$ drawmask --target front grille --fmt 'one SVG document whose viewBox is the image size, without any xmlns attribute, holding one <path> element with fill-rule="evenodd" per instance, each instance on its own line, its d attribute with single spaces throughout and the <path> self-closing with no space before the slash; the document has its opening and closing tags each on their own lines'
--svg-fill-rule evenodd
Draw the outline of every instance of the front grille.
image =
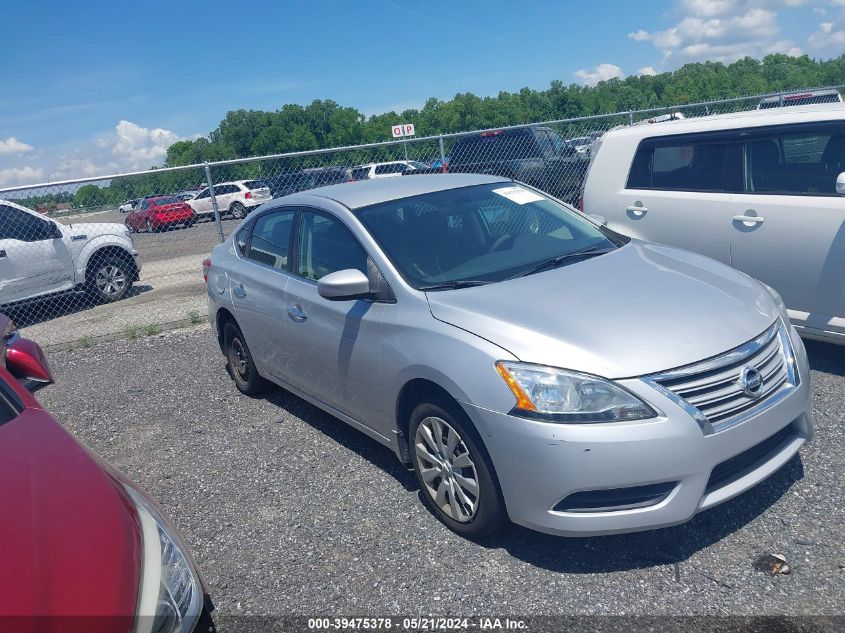
<svg viewBox="0 0 845 633">
<path fill-rule="evenodd" d="M 749 449 L 719 464 L 713 469 L 706 488 L 706 494 L 722 487 L 736 480 L 765 462 L 796 436 L 796 431 L 791 423 L 777 433 Z"/>
<path fill-rule="evenodd" d="M 646 378 L 647 382 L 680 404 L 698 420 L 705 432 L 717 432 L 738 424 L 762 409 L 771 405 L 774 395 L 781 397 L 793 389 L 798 383 L 791 346 L 785 326 L 778 321 L 761 335 L 745 344 L 719 356 L 675 370 Z M 741 385 L 743 371 L 748 368 L 756 370 L 762 378 L 762 385 L 757 393 L 748 394 Z"/>
</svg>

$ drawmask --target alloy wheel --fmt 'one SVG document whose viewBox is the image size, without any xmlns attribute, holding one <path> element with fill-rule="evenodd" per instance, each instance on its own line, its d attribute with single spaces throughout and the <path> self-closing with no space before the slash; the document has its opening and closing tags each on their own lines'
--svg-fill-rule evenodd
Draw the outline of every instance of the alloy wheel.
<svg viewBox="0 0 845 633">
<path fill-rule="evenodd" d="M 126 275 L 122 269 L 113 264 L 106 264 L 99 269 L 95 276 L 95 284 L 99 292 L 105 297 L 110 298 L 118 295 L 123 292 L 127 282 Z"/>
<path fill-rule="evenodd" d="M 229 363 L 233 371 L 236 373 L 239 380 L 244 383 L 248 383 L 250 374 L 249 360 L 243 345 L 239 338 L 233 338 L 230 344 L 229 353 Z"/>
<path fill-rule="evenodd" d="M 475 464 L 464 441 L 456 430 L 442 418 L 431 416 L 424 419 L 420 422 L 415 435 L 415 451 L 418 461 L 420 477 L 427 492 L 440 510 L 446 515 L 456 521 L 464 523 L 472 520 L 478 508 L 479 492 L 479 480 Z"/>
</svg>

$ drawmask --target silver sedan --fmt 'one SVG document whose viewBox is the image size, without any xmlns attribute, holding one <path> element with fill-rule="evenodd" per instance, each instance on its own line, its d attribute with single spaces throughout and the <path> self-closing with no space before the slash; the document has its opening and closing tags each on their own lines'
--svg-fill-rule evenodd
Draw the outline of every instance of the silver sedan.
<svg viewBox="0 0 845 633">
<path fill-rule="evenodd" d="M 547 533 L 580 536 L 650 529 L 684 522 L 697 513 L 748 490 L 784 465 L 814 433 L 809 414 L 809 373 L 805 352 L 776 291 L 718 262 L 678 249 L 630 239 L 527 186 L 493 176 L 419 175 L 330 186 L 277 199 L 260 207 L 205 261 L 210 314 L 233 381 L 242 392 L 254 396 L 270 382 L 290 390 L 389 447 L 401 461 L 413 467 L 429 509 L 452 530 L 472 538 L 489 535 L 509 520 Z"/>
</svg>

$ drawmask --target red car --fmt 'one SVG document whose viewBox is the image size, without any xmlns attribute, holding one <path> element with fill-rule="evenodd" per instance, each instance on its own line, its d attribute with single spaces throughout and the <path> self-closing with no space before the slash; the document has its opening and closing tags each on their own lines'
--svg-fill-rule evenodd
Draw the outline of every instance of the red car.
<svg viewBox="0 0 845 633">
<path fill-rule="evenodd" d="M 50 371 L 39 345 L 19 336 L 7 316 L 0 314 L 0 479 L 3 483 L 0 503 L 0 621 L 16 631 L 110 633 L 156 632 L 179 633 L 214 630 L 210 612 L 214 608 L 189 552 L 155 502 L 137 486 L 100 459 L 46 412 L 27 389 L 34 390 L 53 382 Z"/>
<path fill-rule="evenodd" d="M 198 217 L 192 208 L 177 196 L 159 196 L 142 199 L 133 211 L 128 214 L 125 220 L 125 224 L 132 233 L 144 230 L 150 233 L 166 228 L 171 228 L 181 224 L 187 228 L 193 225 Z"/>
</svg>

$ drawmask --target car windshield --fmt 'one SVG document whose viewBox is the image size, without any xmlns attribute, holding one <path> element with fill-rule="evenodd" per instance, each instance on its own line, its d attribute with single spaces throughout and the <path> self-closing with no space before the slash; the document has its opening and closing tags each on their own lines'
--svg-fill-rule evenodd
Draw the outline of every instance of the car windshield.
<svg viewBox="0 0 845 633">
<path fill-rule="evenodd" d="M 163 197 L 151 199 L 150 202 L 153 206 L 161 206 L 173 204 L 182 202 L 182 199 L 176 196 L 166 196 L 168 197 Z"/>
<path fill-rule="evenodd" d="M 464 282 L 483 283 L 494 282 L 537 271 L 545 263 L 578 252 L 589 251 L 592 256 L 617 246 L 620 242 L 586 220 L 577 212 L 530 189 L 510 183 L 493 183 L 430 193 L 371 206 L 358 210 L 358 217 L 410 285 L 418 289 Z"/>
</svg>

